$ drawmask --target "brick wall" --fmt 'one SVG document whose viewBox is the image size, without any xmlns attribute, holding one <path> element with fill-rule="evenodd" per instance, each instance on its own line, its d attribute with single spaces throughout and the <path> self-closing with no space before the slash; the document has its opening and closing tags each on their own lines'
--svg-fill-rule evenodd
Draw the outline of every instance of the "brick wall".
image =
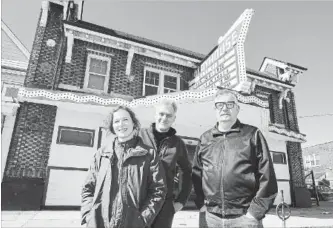
<svg viewBox="0 0 333 228">
<path fill-rule="evenodd" d="M 29 64 L 27 75 L 25 81 L 25 86 L 28 87 L 44 88 L 49 89 L 53 88 L 54 81 L 57 69 L 57 64 L 63 40 L 62 29 L 62 19 L 63 15 L 62 6 L 54 3 L 49 4 L 50 9 L 48 14 L 47 23 L 45 27 L 41 26 L 38 23 L 36 32 L 30 59 Z M 49 39 L 53 39 L 56 44 L 54 47 L 50 47 L 46 44 Z"/>
<path fill-rule="evenodd" d="M 268 99 L 270 110 L 270 119 L 271 123 L 281 124 L 285 124 L 285 120 L 283 110 L 279 108 L 279 98 L 280 92 L 276 91 L 272 89 L 267 88 L 260 86 L 256 86 L 256 88 L 254 92 L 256 94 L 269 94 Z"/>
<path fill-rule="evenodd" d="M 23 102 L 19 108 L 14 129 L 11 143 L 8 155 L 5 171 L 5 178 L 39 178 L 43 179 L 46 178 L 46 173 L 54 126 L 57 108 L 54 106 Z"/>
<path fill-rule="evenodd" d="M 296 142 L 287 142 L 287 149 L 289 157 L 290 165 L 290 173 L 292 178 L 292 182 L 295 188 L 296 187 L 305 187 L 304 167 L 303 164 L 302 151 L 300 143 Z"/>
<path fill-rule="evenodd" d="M 104 56 L 108 56 L 111 58 L 110 81 L 109 79 L 108 93 L 113 92 L 136 97 L 142 96 L 144 73 L 144 67 L 147 66 L 171 72 L 177 73 L 181 75 L 180 85 L 180 89 L 184 90 L 188 89 L 188 83 L 193 77 L 194 70 L 183 66 L 148 57 L 135 54 L 132 61 L 131 70 L 131 74 L 135 76 L 133 81 L 129 82 L 128 78 L 125 73 L 127 61 L 127 51 L 120 50 L 79 40 L 75 40 L 74 43 L 71 63 L 66 63 L 64 56 L 61 64 L 62 67 L 59 79 L 59 83 L 78 87 L 82 89 L 84 84 L 84 80 L 86 67 L 87 58 L 89 51 L 88 49 L 97 51 L 106 54 L 101 54 Z"/>
</svg>

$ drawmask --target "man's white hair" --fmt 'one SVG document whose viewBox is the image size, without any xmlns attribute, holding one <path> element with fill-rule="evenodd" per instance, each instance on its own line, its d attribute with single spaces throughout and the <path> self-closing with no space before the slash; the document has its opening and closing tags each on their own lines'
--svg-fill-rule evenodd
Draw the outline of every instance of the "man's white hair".
<svg viewBox="0 0 333 228">
<path fill-rule="evenodd" d="M 236 93 L 231 90 L 227 89 L 218 89 L 215 95 L 215 99 L 220 96 L 225 95 L 232 95 L 235 99 L 235 103 L 238 105 L 239 104 L 238 99 Z"/>
<path fill-rule="evenodd" d="M 170 99 L 162 99 L 160 102 L 155 105 L 155 110 L 157 107 L 164 106 L 173 107 L 171 108 L 175 111 L 173 112 L 176 113 L 178 108 L 177 109 L 177 104 L 175 103 L 176 102 Z"/>
</svg>

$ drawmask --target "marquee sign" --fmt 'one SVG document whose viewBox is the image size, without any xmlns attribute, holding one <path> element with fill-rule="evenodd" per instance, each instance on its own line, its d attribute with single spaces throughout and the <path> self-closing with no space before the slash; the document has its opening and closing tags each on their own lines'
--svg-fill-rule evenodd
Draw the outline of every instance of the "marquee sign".
<svg viewBox="0 0 333 228">
<path fill-rule="evenodd" d="M 244 48 L 244 44 L 250 21 L 255 11 L 251 9 L 246 9 L 227 32 L 226 34 L 218 39 L 218 45 L 199 67 L 197 70 L 197 75 L 190 83 L 190 89 L 205 89 L 215 87 L 217 86 L 232 89 L 239 91 L 248 92 L 250 84 L 247 80 L 246 72 Z"/>
</svg>

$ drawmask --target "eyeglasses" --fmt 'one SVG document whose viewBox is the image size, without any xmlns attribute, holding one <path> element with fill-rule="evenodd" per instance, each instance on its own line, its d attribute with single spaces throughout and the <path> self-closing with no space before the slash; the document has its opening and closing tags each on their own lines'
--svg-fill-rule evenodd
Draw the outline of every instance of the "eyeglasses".
<svg viewBox="0 0 333 228">
<path fill-rule="evenodd" d="M 225 105 L 227 108 L 227 109 L 231 109 L 234 108 L 235 104 L 235 102 L 233 101 L 231 102 L 216 102 L 215 104 L 215 108 L 219 110 L 222 110 Z"/>
</svg>

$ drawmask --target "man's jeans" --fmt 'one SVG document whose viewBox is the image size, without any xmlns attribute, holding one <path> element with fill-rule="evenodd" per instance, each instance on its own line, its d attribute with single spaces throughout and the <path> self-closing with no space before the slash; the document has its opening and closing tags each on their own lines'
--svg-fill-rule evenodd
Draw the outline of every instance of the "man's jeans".
<svg viewBox="0 0 333 228">
<path fill-rule="evenodd" d="M 234 218 L 221 218 L 205 210 L 200 210 L 199 219 L 199 228 L 251 228 L 263 228 L 263 226 L 262 221 L 257 221 L 259 220 L 249 218 L 244 215 Z"/>
</svg>

